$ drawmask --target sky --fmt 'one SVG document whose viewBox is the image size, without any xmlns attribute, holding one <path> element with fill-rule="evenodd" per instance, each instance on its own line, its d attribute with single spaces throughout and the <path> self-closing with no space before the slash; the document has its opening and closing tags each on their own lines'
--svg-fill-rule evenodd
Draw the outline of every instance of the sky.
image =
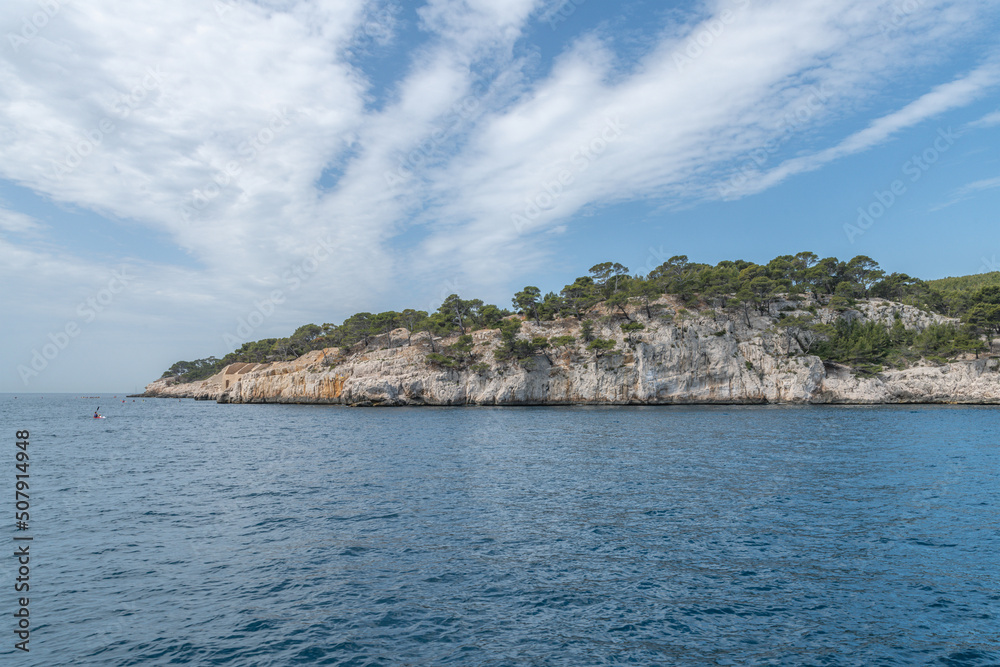
<svg viewBox="0 0 1000 667">
<path fill-rule="evenodd" d="M 868 254 L 886 269 L 929 279 L 995 270 L 1000 252 L 1000 40 L 1000 4 L 993 0 L 658 0 L 257 0 L 5 0 L 0 8 L 0 392 L 140 391 L 175 361 L 225 355 L 244 341 L 288 335 L 302 323 L 338 323 L 357 311 L 435 309 L 451 292 L 508 307 L 511 293 L 529 284 L 556 291 L 601 261 L 616 261 L 643 275 L 675 254 L 708 264 L 731 258 L 759 261 L 807 250 L 844 259 Z"/>
</svg>

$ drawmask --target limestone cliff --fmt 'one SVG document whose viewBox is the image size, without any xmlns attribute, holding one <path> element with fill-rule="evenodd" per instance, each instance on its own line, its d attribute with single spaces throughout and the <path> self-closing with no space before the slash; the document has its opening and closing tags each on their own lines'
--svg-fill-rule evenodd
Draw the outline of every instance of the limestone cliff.
<svg viewBox="0 0 1000 667">
<path fill-rule="evenodd" d="M 913 367 L 866 376 L 802 352 L 813 334 L 776 326 L 781 313 L 792 317 L 811 304 L 818 318 L 827 323 L 842 317 L 891 323 L 899 318 L 908 329 L 919 329 L 948 319 L 909 306 L 881 301 L 861 302 L 855 309 L 840 313 L 808 303 L 777 303 L 768 316 L 750 314 L 728 315 L 708 310 L 693 313 L 664 298 L 659 313 L 648 319 L 642 310 L 628 313 L 647 327 L 629 340 L 619 328 L 624 319 L 596 322 L 594 335 L 617 341 L 616 350 L 599 356 L 583 347 L 578 321 L 524 322 L 521 336 L 576 336 L 577 342 L 522 361 L 496 362 L 493 352 L 501 342 L 498 330 L 475 331 L 472 359 L 459 368 L 444 368 L 428 362 L 427 355 L 455 341 L 422 333 L 410 337 L 404 328 L 374 339 L 364 350 L 328 349 L 313 351 L 293 361 L 267 364 L 233 364 L 205 381 L 182 384 L 163 379 L 146 386 L 146 396 L 185 397 L 233 403 L 308 403 L 365 406 L 429 405 L 843 403 L 1000 403 L 1000 360 L 993 358 L 970 359 L 946 364 L 921 363 Z"/>
</svg>

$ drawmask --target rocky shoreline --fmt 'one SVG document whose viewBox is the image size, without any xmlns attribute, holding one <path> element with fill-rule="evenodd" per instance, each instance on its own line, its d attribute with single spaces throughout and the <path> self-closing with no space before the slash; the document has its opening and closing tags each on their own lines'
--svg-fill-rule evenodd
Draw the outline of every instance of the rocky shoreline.
<svg viewBox="0 0 1000 667">
<path fill-rule="evenodd" d="M 778 302 L 769 314 L 736 317 L 709 310 L 689 311 L 665 298 L 663 315 L 645 319 L 639 310 L 629 315 L 647 327 L 630 340 L 615 321 L 605 318 L 595 323 L 594 335 L 617 342 L 614 351 L 599 355 L 578 341 L 520 361 L 497 361 L 492 353 L 501 344 L 498 330 L 473 331 L 472 362 L 453 369 L 427 358 L 456 341 L 422 332 L 411 336 L 404 328 L 372 339 L 364 349 L 329 348 L 308 353 L 294 361 L 259 364 L 231 364 L 209 379 L 185 384 L 169 377 L 149 384 L 142 396 L 213 400 L 223 403 L 287 403 L 362 406 L 774 404 L 869 404 L 920 403 L 1000 404 L 1000 359 L 988 355 L 941 364 L 923 361 L 909 368 L 866 375 L 803 352 L 803 335 L 793 336 L 776 325 L 782 316 L 792 316 L 811 305 L 820 321 L 832 322 L 842 317 L 890 324 L 896 319 L 915 331 L 950 319 L 905 305 L 878 300 L 862 301 L 851 310 L 840 312 L 806 303 Z M 523 324 L 521 336 L 581 336 L 579 321 L 571 319 Z"/>
</svg>

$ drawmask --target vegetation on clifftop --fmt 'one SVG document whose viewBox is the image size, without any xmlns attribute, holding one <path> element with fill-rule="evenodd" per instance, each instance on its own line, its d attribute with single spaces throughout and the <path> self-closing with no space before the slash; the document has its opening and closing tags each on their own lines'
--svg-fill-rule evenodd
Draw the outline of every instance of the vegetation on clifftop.
<svg viewBox="0 0 1000 667">
<path fill-rule="evenodd" d="M 502 342 L 494 357 L 500 361 L 519 361 L 578 343 L 573 337 L 520 339 L 521 320 L 508 319 L 514 312 L 535 323 L 573 317 L 581 322 L 581 344 L 598 356 L 614 349 L 614 341 L 593 338 L 593 320 L 599 317 L 618 319 L 626 339 L 633 344 L 646 326 L 638 320 L 657 317 L 662 309 L 654 302 L 669 294 L 692 309 L 711 308 L 750 324 L 752 315 L 774 315 L 774 303 L 780 300 L 801 301 L 809 296 L 824 305 L 844 312 L 864 297 L 894 301 L 963 320 L 961 325 L 934 325 L 919 333 L 904 328 L 898 319 L 893 326 L 843 319 L 832 325 L 820 323 L 812 316 L 777 313 L 779 326 L 792 335 L 807 331 L 816 342 L 802 347 L 826 360 L 849 364 L 864 371 L 878 371 L 883 365 L 904 366 L 922 357 L 937 360 L 986 350 L 983 337 L 1000 336 L 1000 272 L 927 282 L 901 273 L 886 274 L 873 259 L 861 255 L 847 262 L 806 252 L 778 257 L 763 265 L 736 259 L 712 265 L 690 262 L 686 256 L 674 256 L 645 276 L 630 274 L 628 268 L 612 261 L 599 264 L 555 294 L 529 285 L 512 297 L 512 310 L 451 294 L 434 313 L 417 310 L 356 313 L 339 324 L 305 324 L 288 337 L 251 341 L 220 359 L 213 357 L 174 364 L 162 375 L 188 382 L 207 378 L 231 363 L 285 361 L 319 348 L 367 346 L 371 339 L 402 327 L 411 333 L 428 332 L 434 336 L 460 336 L 458 342 L 446 348 L 433 350 L 427 361 L 443 367 L 463 367 L 473 362 L 471 331 L 499 328 Z"/>
</svg>

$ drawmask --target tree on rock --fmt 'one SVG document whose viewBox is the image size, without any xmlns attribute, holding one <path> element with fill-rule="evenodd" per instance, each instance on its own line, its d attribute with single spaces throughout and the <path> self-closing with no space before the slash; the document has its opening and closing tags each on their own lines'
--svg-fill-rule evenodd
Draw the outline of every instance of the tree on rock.
<svg viewBox="0 0 1000 667">
<path fill-rule="evenodd" d="M 598 300 L 595 284 L 593 279 L 589 277 L 578 277 L 572 285 L 565 286 L 561 292 L 562 297 L 566 307 L 578 319 L 582 319 L 584 313 L 592 307 Z"/>
<path fill-rule="evenodd" d="M 604 290 L 606 297 L 618 291 L 620 281 L 622 277 L 627 275 L 629 270 L 628 268 L 619 263 L 604 262 L 591 267 L 590 272 L 593 278 L 594 282 Z"/>
<path fill-rule="evenodd" d="M 482 307 L 483 303 L 481 300 L 463 300 L 456 294 L 452 294 L 447 297 L 437 311 L 448 321 L 449 321 L 459 328 L 461 335 L 466 335 L 466 324 L 472 314 L 471 311 Z"/>
<path fill-rule="evenodd" d="M 588 345 L 588 349 L 594 351 L 596 357 L 600 357 L 614 350 L 616 344 L 614 340 L 597 338 L 591 341 Z"/>
<path fill-rule="evenodd" d="M 300 356 L 313 349 L 318 341 L 322 338 L 323 330 L 319 325 L 313 324 L 308 324 L 299 327 L 287 340 L 285 347 L 295 355 Z"/>
<path fill-rule="evenodd" d="M 540 325 L 539 312 L 539 305 L 541 296 L 541 292 L 539 288 L 534 286 L 527 286 L 521 291 L 516 293 L 512 300 L 513 305 L 528 317 L 535 319 L 536 323 Z"/>
<path fill-rule="evenodd" d="M 967 322 L 986 331 L 992 345 L 992 338 L 1000 333 L 1000 286 L 990 286 L 981 289 L 972 296 L 972 306 L 965 317 Z"/>
<path fill-rule="evenodd" d="M 576 341 L 576 337 L 569 335 L 563 335 L 561 336 L 553 337 L 550 341 L 552 348 L 560 348 L 567 347 L 574 344 Z"/>
<path fill-rule="evenodd" d="M 564 298 L 554 292 L 550 292 L 546 294 L 537 308 L 540 318 L 546 320 L 553 320 L 563 315 L 566 309 Z"/>
<path fill-rule="evenodd" d="M 629 321 L 633 320 L 625 309 L 629 302 L 629 294 L 625 291 L 621 291 L 613 294 L 605 301 L 605 305 L 609 308 L 615 308 Z"/>
<path fill-rule="evenodd" d="M 367 312 L 363 312 L 353 315 L 345 320 L 341 328 L 345 331 L 345 344 L 349 346 L 361 340 L 366 348 L 373 332 L 373 326 L 374 314 Z"/>
<path fill-rule="evenodd" d="M 640 322 L 629 322 L 621 325 L 621 330 L 625 333 L 628 338 L 629 342 L 635 344 L 634 335 L 638 332 L 645 329 L 645 325 Z"/>
<path fill-rule="evenodd" d="M 749 282 L 748 287 L 752 295 L 753 300 L 760 314 L 764 315 L 769 313 L 771 305 L 777 294 L 778 287 L 774 280 L 763 276 L 759 276 L 754 278 Z"/>
<path fill-rule="evenodd" d="M 861 255 L 855 257 L 849 261 L 846 267 L 846 277 L 850 280 L 859 285 L 863 291 L 865 297 L 868 297 L 872 287 L 885 277 L 885 272 L 879 269 L 879 264 L 867 256 Z"/>
<path fill-rule="evenodd" d="M 408 331 L 408 345 L 412 345 L 412 334 L 426 326 L 426 320 L 429 314 L 425 311 L 420 311 L 412 309 L 406 309 L 399 314 L 399 321 Z"/>
<path fill-rule="evenodd" d="M 655 281 L 651 280 L 644 280 L 642 281 L 635 281 L 630 287 L 630 295 L 638 298 L 642 300 L 644 310 L 648 319 L 652 319 L 653 315 L 651 306 L 651 302 L 663 295 L 661 289 Z"/>
<path fill-rule="evenodd" d="M 392 348 L 391 331 L 397 327 L 399 323 L 399 313 L 392 311 L 387 311 L 375 315 L 373 319 L 373 329 L 386 335 L 387 347 Z"/>
</svg>

